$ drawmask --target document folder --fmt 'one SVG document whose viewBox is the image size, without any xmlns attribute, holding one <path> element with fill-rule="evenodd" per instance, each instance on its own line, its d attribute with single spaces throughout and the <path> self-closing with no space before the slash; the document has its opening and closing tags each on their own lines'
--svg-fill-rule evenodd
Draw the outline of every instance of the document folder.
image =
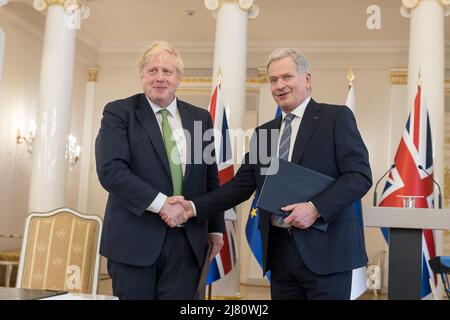
<svg viewBox="0 0 450 320">
<path fill-rule="evenodd" d="M 310 201 L 313 197 L 321 192 L 336 180 L 331 177 L 302 166 L 277 158 L 273 158 L 262 188 L 259 197 L 257 208 L 264 210 L 270 213 L 286 217 L 290 214 L 287 212 L 282 211 L 281 207 L 292 204 Z M 319 219 L 310 227 L 324 232 L 327 230 L 328 224 Z"/>
</svg>

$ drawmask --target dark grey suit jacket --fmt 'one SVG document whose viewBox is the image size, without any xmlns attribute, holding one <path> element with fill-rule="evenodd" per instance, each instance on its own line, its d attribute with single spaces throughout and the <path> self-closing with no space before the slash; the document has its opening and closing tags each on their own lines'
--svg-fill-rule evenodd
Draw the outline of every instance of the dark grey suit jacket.
<svg viewBox="0 0 450 320">
<path fill-rule="evenodd" d="M 139 266 L 152 265 L 160 254 L 167 227 L 158 214 L 146 210 L 160 191 L 168 196 L 173 194 L 170 170 L 162 136 L 157 120 L 144 94 L 138 94 L 127 98 L 108 103 L 104 109 L 100 130 L 96 140 L 95 148 L 97 173 L 101 184 L 109 193 L 107 202 L 101 239 L 100 252 L 103 256 L 122 263 Z M 193 145 L 187 136 L 187 162 L 183 184 L 183 195 L 187 198 L 196 198 L 219 187 L 217 165 L 204 163 L 193 164 Z M 223 232 L 224 227 L 223 212 L 217 212 L 212 219 L 193 218 L 185 224 L 186 234 L 200 266 L 204 260 L 208 232 Z M 179 100 L 177 106 L 181 117 L 183 128 L 190 132 L 190 138 L 194 139 L 194 121 L 198 121 L 203 131 L 212 128 L 211 116 L 207 111 Z M 213 141 L 212 139 L 201 142 L 201 152 Z"/>
<path fill-rule="evenodd" d="M 357 127 L 353 112 L 345 106 L 320 104 L 311 99 L 305 110 L 295 142 L 291 161 L 327 175 L 336 178 L 335 182 L 325 190 L 311 199 L 324 221 L 329 223 L 327 233 L 311 228 L 304 230 L 293 228 L 293 234 L 298 250 L 308 268 L 318 274 L 329 274 L 351 270 L 366 265 L 368 260 L 365 249 L 363 231 L 358 222 L 357 214 L 352 204 L 366 194 L 372 184 L 371 171 L 368 159 L 368 153 Z M 269 167 L 269 161 L 262 156 L 276 156 L 278 134 L 281 124 L 281 118 L 279 117 L 256 128 L 250 153 L 246 154 L 243 162 L 234 179 L 215 191 L 193 200 L 200 217 L 214 216 L 216 210 L 225 210 L 247 200 L 255 190 L 260 191 L 265 177 L 260 170 Z M 267 253 L 269 242 L 270 212 L 260 212 L 260 228 L 262 240 L 264 271 L 267 271 Z"/>
</svg>

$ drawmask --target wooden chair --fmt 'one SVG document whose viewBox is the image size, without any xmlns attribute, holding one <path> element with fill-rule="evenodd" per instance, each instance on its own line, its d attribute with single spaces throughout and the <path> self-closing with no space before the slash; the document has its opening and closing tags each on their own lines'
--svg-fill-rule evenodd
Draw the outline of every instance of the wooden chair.
<svg viewBox="0 0 450 320">
<path fill-rule="evenodd" d="M 85 215 L 68 208 L 60 208 L 46 213 L 36 212 L 29 214 L 26 220 L 17 278 L 16 287 L 22 288 L 66 290 L 70 292 L 96 294 L 98 283 L 100 262 L 99 247 L 102 224 L 101 218 L 94 215 Z"/>
<path fill-rule="evenodd" d="M 19 263 L 20 253 L 20 244 L 16 248 L 16 244 L 11 246 L 5 250 L 0 250 L 0 266 L 5 267 L 4 274 L 5 272 L 4 285 L 6 287 L 11 287 L 11 282 L 13 274 L 13 268 L 17 268 Z M 9 239 L 22 239 L 22 235 L 6 234 L 0 234 L 0 238 Z"/>
</svg>

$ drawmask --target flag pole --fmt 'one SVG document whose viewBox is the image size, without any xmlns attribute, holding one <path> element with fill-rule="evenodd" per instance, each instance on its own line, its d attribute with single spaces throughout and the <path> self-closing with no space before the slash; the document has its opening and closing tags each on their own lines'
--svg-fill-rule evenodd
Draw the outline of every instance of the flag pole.
<svg viewBox="0 0 450 320">
<path fill-rule="evenodd" d="M 217 85 L 219 89 L 221 89 L 222 75 L 221 67 L 219 65 L 218 76 Z M 211 300 L 212 298 L 212 283 L 207 285 L 207 300 Z"/>
<path fill-rule="evenodd" d="M 439 300 L 439 298 L 437 294 L 436 289 L 433 283 L 433 282 L 429 276 L 429 283 L 433 299 L 435 300 Z"/>
<path fill-rule="evenodd" d="M 353 80 L 356 78 L 352 70 L 352 69 L 351 67 L 347 75 L 348 85 L 349 83 L 349 87 L 350 89 L 353 85 Z"/>
<path fill-rule="evenodd" d="M 218 79 L 217 84 L 219 88 L 220 89 L 221 89 L 222 75 L 221 67 L 219 65 L 218 75 Z"/>
<path fill-rule="evenodd" d="M 421 75 L 420 67 L 419 66 L 418 73 L 418 86 L 421 87 L 422 86 Z"/>
<path fill-rule="evenodd" d="M 211 300 L 212 296 L 212 284 L 209 284 L 208 287 L 208 296 L 207 300 Z"/>
</svg>

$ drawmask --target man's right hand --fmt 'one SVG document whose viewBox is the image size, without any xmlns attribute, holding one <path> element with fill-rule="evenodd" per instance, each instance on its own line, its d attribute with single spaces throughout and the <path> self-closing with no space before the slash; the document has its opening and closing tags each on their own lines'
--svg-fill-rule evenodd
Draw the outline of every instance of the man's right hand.
<svg viewBox="0 0 450 320">
<path fill-rule="evenodd" d="M 165 222 L 165 223 L 171 227 L 175 227 L 186 222 L 189 218 L 193 216 L 192 210 L 187 210 L 181 205 L 188 201 L 184 200 L 184 197 L 180 196 L 174 197 L 168 197 L 165 202 L 159 213 L 161 217 Z"/>
<path fill-rule="evenodd" d="M 186 200 L 185 200 L 183 196 L 174 196 L 169 198 L 169 203 L 173 205 L 177 204 L 182 206 L 184 210 L 185 216 L 188 219 L 194 216 L 194 210 L 190 201 Z"/>
</svg>

